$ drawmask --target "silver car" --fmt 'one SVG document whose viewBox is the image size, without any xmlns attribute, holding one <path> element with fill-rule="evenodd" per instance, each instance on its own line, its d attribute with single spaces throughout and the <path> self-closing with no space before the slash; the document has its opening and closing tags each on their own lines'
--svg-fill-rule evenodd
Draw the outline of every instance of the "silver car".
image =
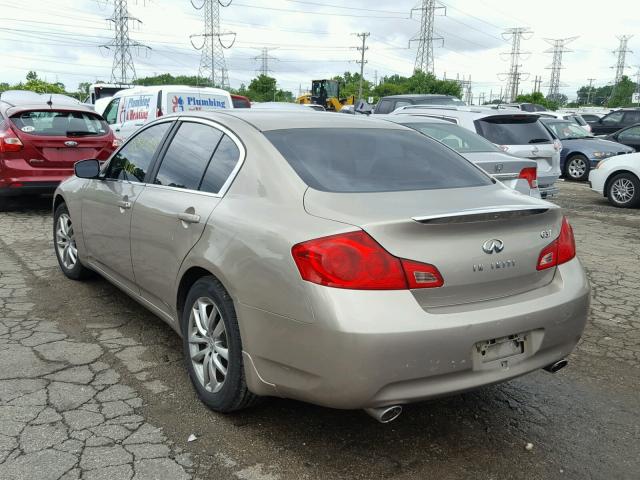
<svg viewBox="0 0 640 480">
<path fill-rule="evenodd" d="M 482 136 L 498 146 L 507 153 L 514 156 L 535 160 L 537 164 L 537 175 L 540 192 L 543 198 L 556 194 L 558 190 L 556 183 L 561 174 L 560 165 L 560 152 L 562 146 L 559 140 L 553 138 L 539 120 L 539 114 L 517 111 L 511 108 L 499 109 L 483 107 L 427 106 L 414 105 L 402 107 L 392 113 L 399 114 L 417 115 L 443 119 L 457 124 Z"/>
<path fill-rule="evenodd" d="M 444 120 L 416 115 L 377 115 L 375 119 L 382 119 L 403 125 L 418 131 L 448 146 L 482 169 L 487 173 L 509 187 L 526 195 L 541 199 L 537 178 L 537 163 L 533 160 L 516 157 L 506 154 L 497 146 L 480 136 L 451 122 Z"/>
<path fill-rule="evenodd" d="M 160 118 L 139 129 L 101 168 L 95 159 L 76 163 L 75 176 L 62 183 L 54 195 L 55 252 L 64 275 L 77 280 L 94 270 L 162 318 L 182 337 L 187 371 L 201 400 L 212 409 L 225 413 L 251 405 L 258 396 L 286 397 L 342 409 L 365 409 L 379 421 L 390 421 L 400 413 L 403 404 L 501 382 L 540 368 L 559 369 L 580 338 L 587 318 L 590 287 L 577 256 L 571 228 L 556 205 L 519 194 L 501 184 L 437 141 L 401 125 L 354 116 L 309 112 L 244 111 L 194 112 Z"/>
</svg>

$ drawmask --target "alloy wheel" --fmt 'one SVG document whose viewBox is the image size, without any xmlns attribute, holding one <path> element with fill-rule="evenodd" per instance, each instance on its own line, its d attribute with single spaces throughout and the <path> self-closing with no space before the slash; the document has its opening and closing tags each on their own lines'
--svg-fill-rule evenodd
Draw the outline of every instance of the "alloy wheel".
<svg viewBox="0 0 640 480">
<path fill-rule="evenodd" d="M 585 174 L 587 170 L 587 165 L 583 158 L 574 158 L 569 162 L 568 169 L 569 175 L 574 179 L 578 179 L 582 178 Z"/>
<path fill-rule="evenodd" d="M 229 364 L 229 355 L 225 324 L 219 309 L 211 298 L 200 296 L 192 306 L 189 320 L 188 335 L 189 351 L 194 370 L 198 379 L 207 391 L 214 393 L 218 392 L 223 386 L 226 378 Z"/>
<path fill-rule="evenodd" d="M 73 226 L 70 216 L 66 213 L 62 213 L 58 218 L 56 233 L 56 246 L 59 258 L 65 269 L 72 270 L 76 265 L 78 261 L 78 255 Z"/>
<path fill-rule="evenodd" d="M 611 194 L 615 201 L 621 204 L 625 204 L 632 200 L 634 196 L 635 192 L 635 187 L 633 183 L 630 179 L 626 178 L 617 178 L 612 185 L 611 190 Z"/>
</svg>

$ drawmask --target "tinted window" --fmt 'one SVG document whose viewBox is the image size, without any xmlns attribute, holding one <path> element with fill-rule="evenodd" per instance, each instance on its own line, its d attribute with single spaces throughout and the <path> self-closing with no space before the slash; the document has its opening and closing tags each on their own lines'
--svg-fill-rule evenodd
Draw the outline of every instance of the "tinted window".
<svg viewBox="0 0 640 480">
<path fill-rule="evenodd" d="M 240 152 L 236 144 L 228 136 L 224 135 L 217 148 L 209 165 L 202 181 L 201 190 L 212 193 L 218 193 L 239 161 Z"/>
<path fill-rule="evenodd" d="M 109 103 L 104 112 L 103 116 L 108 124 L 115 124 L 117 120 L 118 106 L 119 106 L 120 98 L 115 98 Z"/>
<path fill-rule="evenodd" d="M 394 109 L 397 109 L 404 106 L 412 105 L 413 104 L 409 101 L 400 100 L 395 102 Z"/>
<path fill-rule="evenodd" d="M 385 114 L 391 112 L 393 103 L 389 100 L 381 100 L 375 110 L 375 113 L 381 114 Z"/>
<path fill-rule="evenodd" d="M 403 125 L 410 127 L 435 139 L 460 153 L 481 152 L 502 152 L 499 148 L 482 137 L 466 129 L 456 125 L 433 123 L 404 123 Z"/>
<path fill-rule="evenodd" d="M 602 118 L 602 123 L 605 124 L 613 125 L 621 123 L 623 115 L 623 112 L 619 111 L 618 112 L 614 112 L 610 114 L 609 114 Z"/>
<path fill-rule="evenodd" d="M 618 140 L 633 143 L 640 143 L 640 126 L 635 126 L 627 129 L 622 132 L 618 135 Z"/>
<path fill-rule="evenodd" d="M 597 122 L 601 118 L 596 115 L 586 114 L 581 114 L 582 118 L 588 122 L 592 123 Z"/>
<path fill-rule="evenodd" d="M 185 122 L 180 125 L 165 154 L 155 179 L 154 184 L 197 190 L 200 184 L 202 176 L 213 153 L 222 135 L 220 131 L 209 126 L 197 123 Z"/>
<path fill-rule="evenodd" d="M 393 130 L 341 128 L 322 128 L 318 129 L 296 129 L 267 131 L 265 135 L 279 151 L 306 184 L 317 190 L 335 192 L 371 192 L 421 190 L 489 185 L 491 180 L 459 155 L 435 141 L 421 134 L 407 130 Z M 328 145 L 340 145 L 338 149 L 327 148 Z"/>
<path fill-rule="evenodd" d="M 248 99 L 241 97 L 232 97 L 232 101 L 234 109 L 235 108 L 249 108 L 252 106 L 251 105 Z"/>
<path fill-rule="evenodd" d="M 154 155 L 164 136 L 172 124 L 168 122 L 155 125 L 144 130 L 132 137 L 112 158 L 107 168 L 106 174 L 106 178 L 132 181 L 139 182 L 144 182 L 145 177 Z"/>
<path fill-rule="evenodd" d="M 41 111 L 32 111 L 22 112 L 10 118 L 19 130 L 32 135 L 49 136 L 91 136 L 104 135 L 108 133 L 109 128 L 105 121 L 97 115 L 92 113 L 48 110 Z"/>
<path fill-rule="evenodd" d="M 640 111 L 628 111 L 626 112 L 625 113 L 624 122 L 627 124 L 631 124 L 640 123 Z"/>
<path fill-rule="evenodd" d="M 591 136 L 585 129 L 570 121 L 545 121 L 545 124 L 560 140 L 577 139 Z"/>
<path fill-rule="evenodd" d="M 548 132 L 535 116 L 495 116 L 474 121 L 478 133 L 493 143 L 501 145 L 521 145 L 539 143 L 552 143 L 552 138 Z"/>
</svg>

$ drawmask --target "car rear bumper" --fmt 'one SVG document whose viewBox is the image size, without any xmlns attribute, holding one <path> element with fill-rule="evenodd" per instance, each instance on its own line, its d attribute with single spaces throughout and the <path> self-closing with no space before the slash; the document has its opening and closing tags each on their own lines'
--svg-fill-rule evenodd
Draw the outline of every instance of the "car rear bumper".
<svg viewBox="0 0 640 480">
<path fill-rule="evenodd" d="M 539 188 L 540 194 L 542 198 L 544 198 L 556 195 L 559 191 L 559 188 L 554 184 L 552 185 L 540 185 Z"/>
<path fill-rule="evenodd" d="M 0 171 L 0 196 L 12 196 L 47 193 L 53 193 L 59 184 L 64 180 L 74 174 L 73 168 L 35 168 L 27 166 L 24 168 L 15 168 L 16 162 L 5 162 Z"/>
<path fill-rule="evenodd" d="M 505 381 L 548 365 L 568 355 L 578 342 L 587 320 L 590 286 L 580 262 L 576 258 L 558 268 L 553 281 L 545 287 L 512 297 L 463 305 L 424 310 L 410 291 L 391 291 L 379 292 L 342 290 L 309 284 L 309 299 L 314 315 L 311 323 L 299 322 L 244 305 L 237 305 L 245 353 L 245 365 L 249 388 L 256 393 L 293 398 L 330 407 L 350 409 L 402 404 L 460 392 L 486 385 Z M 478 343 L 516 334 L 526 337 L 524 353 L 486 363 L 476 347 Z"/>
</svg>

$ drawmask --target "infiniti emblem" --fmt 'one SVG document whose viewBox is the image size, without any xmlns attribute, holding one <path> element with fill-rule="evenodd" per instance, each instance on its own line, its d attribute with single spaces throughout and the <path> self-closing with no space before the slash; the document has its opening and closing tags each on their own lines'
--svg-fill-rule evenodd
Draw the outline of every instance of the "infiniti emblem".
<svg viewBox="0 0 640 480">
<path fill-rule="evenodd" d="M 539 152 L 539 148 L 536 146 L 534 146 L 531 151 L 533 155 L 534 154 L 538 154 Z"/>
<path fill-rule="evenodd" d="M 504 244 L 502 240 L 498 239 L 492 239 L 485 241 L 482 247 L 483 251 L 488 254 L 498 253 L 502 252 L 504 248 Z"/>
<path fill-rule="evenodd" d="M 79 144 L 75 141 L 65 141 L 64 144 L 68 147 L 75 147 Z"/>
</svg>

